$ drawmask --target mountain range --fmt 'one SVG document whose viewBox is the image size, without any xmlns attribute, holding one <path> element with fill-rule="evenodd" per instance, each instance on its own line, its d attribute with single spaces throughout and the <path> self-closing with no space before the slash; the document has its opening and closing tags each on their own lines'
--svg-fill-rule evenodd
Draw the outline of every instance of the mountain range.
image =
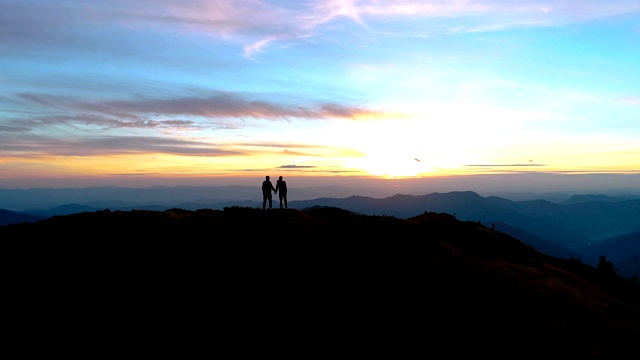
<svg viewBox="0 0 640 360">
<path fill-rule="evenodd" d="M 483 196 L 471 191 L 455 191 L 444 193 L 433 193 L 425 195 L 396 195 L 383 198 L 376 198 L 356 195 L 345 197 L 325 197 L 288 201 L 291 209 L 303 209 L 315 206 L 335 207 L 366 215 L 385 215 L 405 218 L 427 211 L 448 213 L 461 220 L 475 221 L 508 234 L 549 255 L 567 259 L 575 258 L 591 265 L 596 265 L 600 256 L 604 255 L 615 264 L 620 274 L 630 279 L 640 275 L 640 196 L 613 196 L 598 194 L 577 195 L 569 196 L 559 203 L 541 199 L 515 201 L 495 196 Z M 67 189 L 57 189 L 49 193 L 45 189 L 21 190 L 0 190 L 0 206 L 14 204 L 24 195 L 30 204 L 61 204 L 54 207 L 20 211 L 0 210 L 0 225 L 41 220 L 52 216 L 104 210 L 149 210 L 162 211 L 173 208 L 189 210 L 206 209 L 221 209 L 232 206 L 262 208 L 260 198 L 256 199 L 255 188 L 239 187 L 195 187 L 131 189 L 110 187 L 83 189 L 79 194 Z M 321 193 L 328 189 L 315 189 L 307 191 L 306 196 Z M 73 199 L 82 203 L 63 203 Z M 273 206 L 280 207 L 276 199 Z"/>
<path fill-rule="evenodd" d="M 5 273 L 5 326 L 20 334 L 36 327 L 54 343 L 61 341 L 87 347 L 98 339 L 144 342 L 174 334 L 172 340 L 211 341 L 217 353 L 257 351 L 261 353 L 305 353 L 326 356 L 341 354 L 454 357 L 486 357 L 497 359 L 631 359 L 640 357 L 640 285 L 618 275 L 605 258 L 594 267 L 576 259 L 563 259 L 548 255 L 509 235 L 477 221 L 464 221 L 448 213 L 424 211 L 403 219 L 390 215 L 365 215 L 331 206 L 315 206 L 300 210 L 230 206 L 222 209 L 114 210 L 100 210 L 53 216 L 43 220 L 0 226 L 0 235 Z"/>
</svg>

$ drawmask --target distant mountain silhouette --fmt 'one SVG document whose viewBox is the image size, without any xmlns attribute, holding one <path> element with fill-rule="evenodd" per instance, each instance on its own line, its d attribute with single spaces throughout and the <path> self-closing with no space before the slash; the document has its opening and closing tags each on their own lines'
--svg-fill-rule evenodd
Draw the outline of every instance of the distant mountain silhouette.
<svg viewBox="0 0 640 360">
<path fill-rule="evenodd" d="M 521 229 L 555 244 L 568 248 L 575 248 L 617 236 L 640 230 L 640 200 L 630 200 L 615 202 L 588 202 L 563 205 L 543 200 L 513 201 L 496 197 L 483 197 L 472 191 L 436 193 L 421 196 L 405 195 L 397 195 L 382 199 L 378 199 L 354 196 L 346 198 L 323 198 L 311 200 L 289 202 L 290 207 L 299 209 L 315 205 L 326 206 L 333 206 L 354 211 L 368 215 L 390 215 L 405 218 L 424 211 L 446 212 L 454 215 L 460 220 L 480 221 L 484 224 L 495 222 L 502 222 Z"/>
<path fill-rule="evenodd" d="M 260 179 L 255 186 L 155 186 L 140 188 L 131 188 L 111 186 L 79 188 L 43 188 L 21 189 L 0 189 L 0 209 L 4 209 L 21 212 L 25 211 L 49 209 L 63 205 L 73 203 L 97 207 L 97 208 L 134 207 L 153 205 L 167 206 L 171 207 L 183 203 L 196 202 L 206 204 L 212 204 L 233 201 L 242 201 L 255 199 L 257 190 L 259 202 L 261 201 L 260 184 Z M 296 199 L 309 199 L 322 197 L 331 194 L 335 196 L 345 196 L 366 194 L 370 196 L 388 196 L 389 190 L 363 187 L 322 186 L 295 188 Z"/>
<path fill-rule="evenodd" d="M 640 254 L 640 231 L 636 232 L 614 237 L 606 240 L 580 248 L 580 251 L 591 256 L 597 256 L 605 254 L 609 260 L 616 261 L 622 261 L 629 257 L 630 253 Z"/>
<path fill-rule="evenodd" d="M 174 207 L 175 206 L 163 205 L 139 205 L 135 206 L 121 205 L 117 205 L 110 202 L 111 206 L 101 207 L 99 206 L 100 202 L 92 205 L 72 204 L 67 204 L 44 210 L 31 210 L 23 213 L 47 218 L 52 216 L 63 215 L 67 215 L 84 212 L 93 212 L 108 209 L 127 211 L 132 210 L 142 210 L 163 211 Z"/>
<path fill-rule="evenodd" d="M 500 224 L 500 230 L 520 239 L 526 243 L 549 255 L 566 258 L 567 254 L 595 266 L 599 256 L 591 252 L 585 254 L 582 250 L 588 246 L 615 237 L 640 231 L 640 201 L 632 196 L 578 195 L 571 197 L 564 203 L 555 203 L 545 200 L 514 201 L 494 196 L 484 197 L 472 191 L 459 191 L 446 193 L 435 193 L 424 195 L 396 195 L 381 199 L 361 196 L 352 196 L 345 198 L 318 198 L 310 200 L 289 200 L 289 208 L 302 209 L 314 206 L 332 206 L 367 215 L 386 215 L 406 218 L 425 211 L 449 213 L 461 220 L 478 221 L 487 226 Z M 84 193 L 75 197 L 91 197 L 91 202 L 68 204 L 48 209 L 27 211 L 20 213 L 42 217 L 71 214 L 84 211 L 113 210 L 148 210 L 163 211 L 174 207 L 188 210 L 209 209 L 221 209 L 232 206 L 261 207 L 260 197 L 253 196 L 255 200 L 231 200 L 217 201 L 206 196 L 234 197 L 233 191 L 248 192 L 247 187 L 224 187 L 213 190 L 208 187 L 167 188 L 163 187 L 146 188 L 139 195 L 127 188 L 106 188 L 84 189 Z M 625 262 L 639 252 L 620 243 L 619 248 L 600 255 L 605 255 L 619 263 Z M 132 205 L 125 201 L 117 200 L 99 200 L 97 192 L 105 194 L 107 199 L 125 195 L 145 200 L 145 204 Z M 178 189 L 188 198 L 199 199 L 193 201 L 161 204 L 152 200 L 152 196 L 167 196 L 160 199 L 164 202 L 176 197 Z M 20 221 L 19 214 L 0 213 L 0 223 L 7 224 Z M 70 197 L 70 189 L 60 189 L 61 193 L 53 192 L 60 197 Z M 29 193 L 31 197 L 45 192 L 36 189 Z M 21 192 L 7 192 L 14 198 Z M 201 198 L 197 198 L 199 190 L 203 191 Z"/>
<path fill-rule="evenodd" d="M 405 219 L 381 215 L 366 215 L 334 207 L 315 206 L 307 209 L 262 209 L 239 207 L 190 211 L 185 209 L 116 211 L 105 210 L 56 216 L 36 222 L 0 226 L 3 254 L 11 254 L 4 267 L 11 270 L 10 284 L 3 287 L 7 294 L 19 293 L 21 301 L 8 307 L 22 314 L 24 323 L 48 315 L 43 308 L 63 314 L 65 323 L 80 321 L 119 323 L 118 334 L 136 335 L 143 329 L 147 335 L 171 328 L 220 331 L 216 341 L 235 344 L 303 344 L 325 350 L 329 347 L 372 352 L 393 340 L 402 344 L 396 353 L 421 350 L 424 354 L 519 359 L 565 358 L 592 359 L 638 358 L 640 354 L 640 285 L 581 262 L 549 256 L 504 233 L 474 221 L 462 221 L 447 213 L 421 212 Z M 367 339 L 368 349 L 359 339 Z"/>
<path fill-rule="evenodd" d="M 580 252 L 592 257 L 606 255 L 607 259 L 620 267 L 620 274 L 626 277 L 636 276 L 640 278 L 640 231 L 611 238 L 607 240 L 586 246 L 579 249 Z"/>
<path fill-rule="evenodd" d="M 497 222 L 492 222 L 491 227 L 497 230 L 512 236 L 525 243 L 546 254 L 566 259 L 580 259 L 586 263 L 591 264 L 597 264 L 598 258 L 602 253 L 595 254 L 591 253 L 587 253 L 569 249 L 555 244 L 540 238 L 521 229 L 514 227 L 499 221 Z"/>
<path fill-rule="evenodd" d="M 585 194 L 581 195 L 573 195 L 562 203 L 569 204 L 588 202 L 592 201 L 601 202 L 615 202 L 631 200 L 640 199 L 640 196 L 636 195 L 627 195 L 613 196 L 601 194 Z"/>
<path fill-rule="evenodd" d="M 39 216 L 35 215 L 16 212 L 0 209 L 0 226 L 18 223 L 29 222 L 33 222 L 45 219 L 49 216 Z"/>
</svg>

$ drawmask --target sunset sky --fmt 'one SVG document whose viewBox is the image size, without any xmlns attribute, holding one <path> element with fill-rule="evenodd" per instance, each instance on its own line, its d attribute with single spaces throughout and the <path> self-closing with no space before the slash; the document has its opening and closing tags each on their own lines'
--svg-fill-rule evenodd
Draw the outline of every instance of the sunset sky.
<svg viewBox="0 0 640 360">
<path fill-rule="evenodd" d="M 564 0 L 419 1 L 415 0 L 94 0 L 0 0 L 0 188 L 96 185 L 125 185 L 190 184 L 259 183 L 266 175 L 310 179 L 403 179 L 431 179 L 463 175 L 586 174 L 640 175 L 640 0 Z"/>
</svg>

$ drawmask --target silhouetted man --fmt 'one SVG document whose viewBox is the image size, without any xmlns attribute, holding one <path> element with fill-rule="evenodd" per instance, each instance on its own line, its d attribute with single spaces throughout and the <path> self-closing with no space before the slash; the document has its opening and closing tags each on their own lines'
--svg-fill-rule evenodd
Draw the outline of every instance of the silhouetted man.
<svg viewBox="0 0 640 360">
<path fill-rule="evenodd" d="M 276 191 L 276 190 L 270 180 L 270 176 L 266 176 L 266 180 L 262 182 L 263 203 L 263 209 L 267 208 L 266 207 L 266 204 L 267 200 L 269 204 L 269 208 L 272 208 L 272 195 L 271 191 Z"/>
<path fill-rule="evenodd" d="M 282 176 L 279 176 L 279 178 L 277 181 L 275 189 L 275 193 L 279 193 L 277 192 L 280 191 L 279 196 L 279 202 L 280 208 L 283 208 L 283 202 L 284 204 L 284 208 L 288 208 L 287 195 L 287 185 Z"/>
</svg>

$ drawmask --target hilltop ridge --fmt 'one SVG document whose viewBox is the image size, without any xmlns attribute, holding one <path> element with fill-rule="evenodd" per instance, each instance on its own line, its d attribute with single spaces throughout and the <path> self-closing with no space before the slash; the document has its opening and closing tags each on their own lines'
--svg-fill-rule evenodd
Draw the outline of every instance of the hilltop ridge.
<svg viewBox="0 0 640 360">
<path fill-rule="evenodd" d="M 427 347 L 429 352 L 457 355 L 493 355 L 530 359 L 559 356 L 593 359 L 640 355 L 636 340 L 640 337 L 640 293 L 635 283 L 585 264 L 548 256 L 508 235 L 475 222 L 458 220 L 448 213 L 425 212 L 409 218 L 364 215 L 334 207 L 315 207 L 301 210 L 230 207 L 222 210 L 203 209 L 195 211 L 180 209 L 87 212 L 53 217 L 41 221 L 0 227 L 3 248 L 12 255 L 13 273 L 37 288 L 57 289 L 58 298 L 49 298 L 72 316 L 105 316 L 94 311 L 110 302 L 108 313 L 120 319 L 124 314 L 153 322 L 157 314 L 188 327 L 193 322 L 212 321 L 211 325 L 259 342 L 275 339 L 268 329 L 269 322 L 284 328 L 288 341 L 317 341 L 332 345 L 322 334 L 343 337 L 356 333 L 386 340 L 400 336 L 408 347 Z M 89 299 L 78 308 L 69 308 L 69 300 L 77 295 Z M 122 296 L 130 300 L 112 302 Z M 145 306 L 131 308 L 129 302 Z"/>
<path fill-rule="evenodd" d="M 424 211 L 449 213 L 462 220 L 477 221 L 509 234 L 547 254 L 567 259 L 577 258 L 595 267 L 601 255 L 615 261 L 621 275 L 629 279 L 638 278 L 640 274 L 640 264 L 638 260 L 638 235 L 640 231 L 640 199 L 630 195 L 624 196 L 589 195 L 572 197 L 568 202 L 556 203 L 542 199 L 518 201 L 492 196 L 484 197 L 472 191 L 455 191 L 446 193 L 433 193 L 425 195 L 408 195 L 398 194 L 385 198 L 376 198 L 354 195 L 344 198 L 331 198 L 323 197 L 310 200 L 289 200 L 289 209 L 303 209 L 315 206 L 331 206 L 367 215 L 385 215 L 407 218 Z M 76 194 L 81 198 L 91 194 L 92 201 L 80 203 L 67 203 L 53 208 L 20 212 L 0 210 L 0 225 L 24 222 L 32 222 L 53 216 L 104 210 L 145 210 L 162 211 L 174 208 L 190 210 L 207 209 L 222 209 L 230 207 L 243 207 L 262 208 L 259 199 L 249 200 L 226 200 L 218 202 L 202 199 L 195 201 L 197 197 L 215 193 L 222 194 L 218 188 L 209 193 L 200 193 L 198 189 L 186 187 L 184 195 L 193 200 L 171 204 L 174 188 L 148 188 L 139 195 L 148 200 L 145 204 L 132 205 L 130 189 L 110 188 L 101 195 L 97 195 L 100 189 L 83 189 L 89 192 Z M 68 189 L 61 189 L 59 201 L 73 193 Z M 35 191 L 31 196 L 43 195 L 47 192 Z M 127 201 L 116 199 L 127 194 Z M 17 197 L 22 192 L 9 192 Z M 236 196 L 233 190 L 226 197 Z M 278 201 L 274 198 L 274 205 L 278 208 Z M 226 191 L 238 189 L 225 187 Z"/>
</svg>

